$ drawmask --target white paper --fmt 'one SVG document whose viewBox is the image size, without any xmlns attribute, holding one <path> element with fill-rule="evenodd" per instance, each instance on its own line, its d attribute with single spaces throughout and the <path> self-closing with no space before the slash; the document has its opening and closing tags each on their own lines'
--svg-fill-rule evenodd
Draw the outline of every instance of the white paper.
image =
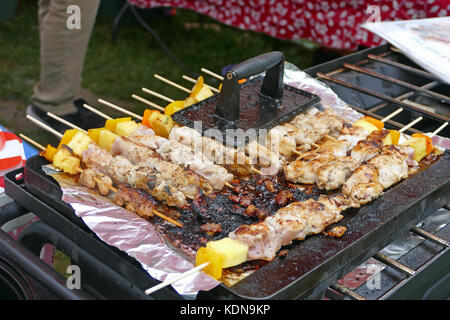
<svg viewBox="0 0 450 320">
<path fill-rule="evenodd" d="M 366 23 L 362 27 L 378 35 L 402 51 L 407 57 L 426 70 L 440 78 L 442 80 L 450 84 L 450 17 L 436 18 L 386 22 Z"/>
</svg>

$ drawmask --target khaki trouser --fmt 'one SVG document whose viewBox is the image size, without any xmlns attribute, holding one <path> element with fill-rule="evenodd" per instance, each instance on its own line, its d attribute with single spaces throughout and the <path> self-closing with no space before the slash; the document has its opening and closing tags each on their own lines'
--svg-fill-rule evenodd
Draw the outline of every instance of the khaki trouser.
<svg viewBox="0 0 450 320">
<path fill-rule="evenodd" d="M 100 0 L 40 0 L 38 13 L 40 38 L 40 60 L 41 64 L 40 79 L 33 89 L 32 102 L 40 108 L 58 115 L 63 115 L 77 111 L 72 102 L 80 97 L 82 72 L 87 48 L 95 21 Z M 72 12 L 67 12 L 68 7 L 74 4 L 80 7 L 80 29 L 71 29 L 67 27 L 67 20 L 72 16 Z"/>
</svg>

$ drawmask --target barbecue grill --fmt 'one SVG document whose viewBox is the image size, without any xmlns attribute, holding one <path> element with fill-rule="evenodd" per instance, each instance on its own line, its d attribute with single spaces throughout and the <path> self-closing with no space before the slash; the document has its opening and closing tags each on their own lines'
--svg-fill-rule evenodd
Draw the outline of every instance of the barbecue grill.
<svg viewBox="0 0 450 320">
<path fill-rule="evenodd" d="M 450 225 L 440 226 L 438 230 L 427 228 L 427 219 L 438 211 L 447 217 L 450 200 L 450 152 L 446 151 L 443 155 L 431 162 L 419 172 L 390 189 L 373 202 L 357 210 L 351 209 L 339 224 L 348 228 L 343 238 L 335 238 L 320 234 L 292 245 L 286 257 L 278 257 L 231 287 L 220 285 L 213 289 L 198 294 L 197 299 L 338 299 L 414 298 L 433 297 L 445 298 L 449 297 Z M 10 260 L 3 264 L 2 273 L 13 279 L 23 277 L 12 274 L 10 266 L 32 278 L 57 297 L 74 299 L 93 298 L 137 299 L 185 299 L 168 286 L 148 296 L 143 291 L 159 283 L 150 277 L 134 259 L 98 239 L 72 211 L 68 205 L 60 201 L 61 191 L 55 181 L 42 172 L 43 159 L 37 156 L 27 161 L 25 168 L 9 172 L 5 178 L 5 193 L 14 200 L 1 208 L 2 224 L 29 211 L 41 219 L 29 225 L 15 242 L 2 231 L 0 235 L 0 258 Z M 345 101 L 362 113 L 380 119 L 401 106 L 405 111 L 385 123 L 387 128 L 399 128 L 421 115 L 424 121 L 408 132 L 430 132 L 449 119 L 449 86 L 421 69 L 396 50 L 385 45 L 363 51 L 307 69 L 307 73 L 324 81 Z M 62 278 L 37 258 L 43 245 L 49 243 L 65 253 L 83 270 L 83 286 L 81 290 L 69 290 Z M 382 272 L 383 281 L 380 289 L 370 291 L 364 284 L 352 290 L 341 278 L 368 260 L 381 262 L 385 267 Z M 380 250 L 405 235 L 420 237 L 420 243 L 396 261 Z M 450 137 L 450 129 L 446 128 L 439 135 Z M 31 297 L 23 293 L 22 297 Z"/>
</svg>

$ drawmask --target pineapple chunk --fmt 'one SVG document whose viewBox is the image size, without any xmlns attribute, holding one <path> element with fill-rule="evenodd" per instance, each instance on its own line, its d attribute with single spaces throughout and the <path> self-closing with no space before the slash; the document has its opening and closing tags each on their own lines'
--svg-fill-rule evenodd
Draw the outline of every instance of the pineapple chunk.
<svg viewBox="0 0 450 320">
<path fill-rule="evenodd" d="M 104 127 L 100 127 L 102 128 L 96 128 L 88 129 L 88 135 L 94 142 L 98 144 L 100 132 L 104 130 L 109 130 Z"/>
<path fill-rule="evenodd" d="M 114 132 L 119 136 L 128 136 L 130 135 L 137 130 L 140 126 L 140 125 L 136 123 L 137 122 L 130 120 L 132 121 L 128 121 L 117 123 L 116 127 Z"/>
<path fill-rule="evenodd" d="M 73 137 L 66 145 L 73 150 L 73 153 L 79 156 L 80 156 L 83 151 L 87 150 L 89 145 L 92 141 L 92 140 L 89 136 L 84 133 L 80 131 L 78 131 Z"/>
<path fill-rule="evenodd" d="M 248 246 L 242 243 L 237 241 L 230 238 L 225 238 L 215 241 L 211 241 L 207 243 L 206 248 L 212 251 L 216 255 L 220 256 L 222 260 L 222 267 L 227 268 L 233 266 L 238 265 L 246 261 L 247 258 Z"/>
<path fill-rule="evenodd" d="M 55 154 L 53 158 L 53 165 L 57 168 L 67 173 L 72 175 L 77 174 L 80 167 L 80 159 L 74 156 L 73 151 L 69 147 L 65 145 L 61 145 L 61 146 Z"/>
<path fill-rule="evenodd" d="M 390 131 L 389 134 L 386 135 L 383 139 L 383 141 L 382 139 L 384 145 L 389 145 L 393 144 L 392 138 L 392 134 Z"/>
<path fill-rule="evenodd" d="M 114 142 L 117 137 L 117 135 L 112 132 L 108 130 L 101 130 L 99 134 L 99 138 L 98 145 L 103 149 L 110 151 L 112 146 Z"/>
<path fill-rule="evenodd" d="M 196 266 L 200 265 L 206 262 L 209 262 L 209 265 L 202 269 L 206 273 L 215 279 L 220 279 L 222 275 L 222 270 L 223 268 L 222 263 L 221 256 L 214 254 L 214 252 L 207 248 L 202 247 L 197 251 L 196 258 Z"/>
<path fill-rule="evenodd" d="M 130 117 L 123 117 L 125 118 L 109 119 L 107 120 L 105 124 L 105 128 L 111 131 L 111 132 L 115 132 L 116 128 L 117 125 L 122 122 L 132 121 L 132 118 Z"/>
<path fill-rule="evenodd" d="M 208 87 L 204 86 L 203 86 L 198 93 L 199 94 L 196 94 L 194 98 L 198 101 L 200 101 L 208 98 L 214 95 L 214 94 Z"/>
<path fill-rule="evenodd" d="M 375 125 L 363 119 L 360 119 L 353 123 L 353 126 L 358 126 L 363 128 L 367 130 L 369 133 L 373 131 L 380 130 Z"/>
<path fill-rule="evenodd" d="M 150 115 L 148 120 L 150 127 L 154 130 L 156 134 L 163 137 L 168 138 L 170 132 L 174 125 L 174 123 L 170 116 L 165 115 L 158 112 L 155 112 Z"/>
<path fill-rule="evenodd" d="M 69 129 L 65 131 L 63 137 L 62 137 L 58 146 L 58 150 L 62 145 L 67 145 L 72 139 L 79 131 L 80 130 L 74 129 Z"/>
<path fill-rule="evenodd" d="M 427 153 L 426 139 L 422 137 L 413 137 L 402 144 L 407 145 L 413 148 L 415 152 L 414 153 L 414 160 L 419 161 L 428 154 Z"/>
</svg>

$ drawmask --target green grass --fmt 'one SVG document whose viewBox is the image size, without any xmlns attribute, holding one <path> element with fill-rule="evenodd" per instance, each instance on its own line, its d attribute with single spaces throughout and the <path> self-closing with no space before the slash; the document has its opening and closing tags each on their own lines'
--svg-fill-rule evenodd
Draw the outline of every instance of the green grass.
<svg viewBox="0 0 450 320">
<path fill-rule="evenodd" d="M 142 112 L 145 108 L 143 104 L 131 98 L 131 94 L 135 93 L 163 106 L 165 102 L 140 91 L 143 86 L 175 99 L 185 99 L 185 93 L 154 78 L 155 72 L 188 88 L 193 85 L 180 77 L 186 72 L 171 60 L 160 47 L 152 36 L 133 19 L 125 19 L 120 27 L 116 44 L 111 41 L 112 17 L 98 16 L 89 46 L 84 67 L 82 86 L 93 100 L 89 102 L 96 106 L 100 106 L 94 101 L 99 97 L 118 103 L 138 113 Z M 168 17 L 154 15 L 147 20 L 174 55 L 194 72 L 200 73 L 200 68 L 204 67 L 219 73 L 223 67 L 272 50 L 279 50 L 283 52 L 287 60 L 302 68 L 312 65 L 314 57 L 314 49 L 291 41 L 283 41 L 261 34 L 226 26 L 211 19 L 188 10 L 177 10 L 177 15 Z M 15 18 L 11 21 L 0 21 L 0 124 L 5 125 L 17 133 L 22 132 L 36 138 L 42 145 L 55 140 L 49 135 L 23 119 L 32 92 L 32 88 L 39 78 L 39 42 L 36 1 L 22 0 Z M 205 76 L 205 82 L 218 87 L 218 83 L 213 77 Z M 118 114 L 106 109 L 101 109 L 114 115 Z"/>
</svg>

